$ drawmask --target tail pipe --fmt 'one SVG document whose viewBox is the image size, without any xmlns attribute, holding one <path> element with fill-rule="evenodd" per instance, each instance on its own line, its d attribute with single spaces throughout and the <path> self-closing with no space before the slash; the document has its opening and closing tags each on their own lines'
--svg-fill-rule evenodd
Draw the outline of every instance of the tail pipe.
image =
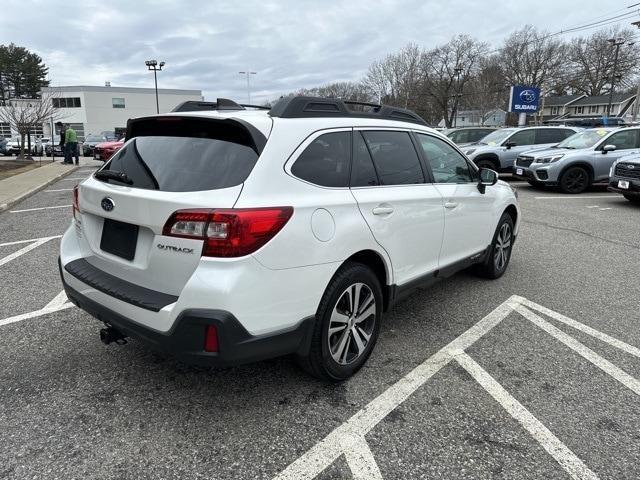
<svg viewBox="0 0 640 480">
<path fill-rule="evenodd" d="M 100 340 L 106 345 L 114 342 L 119 345 L 123 345 L 127 343 L 126 336 L 112 326 L 108 326 L 100 330 Z"/>
</svg>

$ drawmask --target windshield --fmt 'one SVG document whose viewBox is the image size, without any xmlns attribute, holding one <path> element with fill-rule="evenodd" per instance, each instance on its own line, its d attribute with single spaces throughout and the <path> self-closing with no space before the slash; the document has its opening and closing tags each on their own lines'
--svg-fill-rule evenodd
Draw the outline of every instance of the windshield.
<svg viewBox="0 0 640 480">
<path fill-rule="evenodd" d="M 595 130 L 588 130 L 577 133 L 569 137 L 557 145 L 557 148 L 579 149 L 592 147 L 605 136 L 610 132 L 604 129 L 597 129 Z"/>
<path fill-rule="evenodd" d="M 499 144 L 517 130 L 515 129 L 502 129 L 493 132 L 481 139 L 482 140 L 478 143 L 494 146 Z"/>
</svg>

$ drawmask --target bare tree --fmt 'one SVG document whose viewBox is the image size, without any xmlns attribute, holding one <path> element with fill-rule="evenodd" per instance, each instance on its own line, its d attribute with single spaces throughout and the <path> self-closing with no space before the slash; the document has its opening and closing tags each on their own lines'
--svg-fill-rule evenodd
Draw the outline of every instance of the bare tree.
<svg viewBox="0 0 640 480">
<path fill-rule="evenodd" d="M 8 123 L 13 130 L 17 131 L 20 136 L 20 152 L 19 157 L 25 158 L 25 138 L 34 127 L 41 126 L 46 122 L 62 118 L 61 117 L 59 110 L 53 106 L 53 100 L 58 97 L 57 92 L 44 90 L 41 94 L 41 98 L 37 99 L 12 99 L 6 102 L 5 106 L 0 107 L 0 122 Z M 52 143 L 53 141 L 53 131 L 52 133 Z"/>
<path fill-rule="evenodd" d="M 446 44 L 427 52 L 423 56 L 422 70 L 423 76 L 421 95 L 431 100 L 435 108 L 445 120 L 446 127 L 451 127 L 460 103 L 461 95 L 467 84 L 477 72 L 482 58 L 486 55 L 488 48 L 487 44 L 474 39 L 466 35 L 458 35 Z"/>
<path fill-rule="evenodd" d="M 505 109 L 508 96 L 508 87 L 497 56 L 488 56 L 480 59 L 478 71 L 469 81 L 463 92 L 461 100 L 461 107 L 479 111 L 481 119 L 481 124 L 484 125 L 486 114 L 493 110 L 500 108 Z"/>
<path fill-rule="evenodd" d="M 634 78 L 634 74 L 638 72 L 638 58 L 640 51 L 640 45 L 629 45 L 635 36 L 634 30 L 615 28 L 600 30 L 585 38 L 576 38 L 571 41 L 568 52 L 568 57 L 571 63 L 572 75 L 563 82 L 576 92 L 592 96 L 607 94 L 610 90 L 614 64 L 615 48 L 608 39 L 622 39 L 624 43 L 620 46 L 616 72 L 616 79 L 615 83 L 621 90 L 631 85 Z"/>
</svg>

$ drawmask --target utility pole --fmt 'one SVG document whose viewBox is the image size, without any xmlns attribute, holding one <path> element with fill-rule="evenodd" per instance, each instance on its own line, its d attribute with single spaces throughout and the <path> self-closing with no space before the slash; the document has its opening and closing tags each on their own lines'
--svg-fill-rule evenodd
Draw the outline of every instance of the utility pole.
<svg viewBox="0 0 640 480">
<path fill-rule="evenodd" d="M 634 103 L 634 106 L 632 120 L 634 122 L 636 122 L 637 118 L 640 108 L 640 81 L 638 84 L 636 96 Z M 635 21 L 637 22 L 633 22 L 630 24 L 638 27 L 636 28 L 640 28 L 640 21 Z"/>
<path fill-rule="evenodd" d="M 251 98 L 250 79 L 250 75 L 254 75 L 258 72 L 248 71 L 240 71 L 239 74 L 244 75 L 246 76 L 247 88 L 248 104 L 251 104 Z"/>
<path fill-rule="evenodd" d="M 614 58 L 614 62 L 613 71 L 611 77 L 611 86 L 609 94 L 608 104 L 607 109 L 607 118 L 609 118 L 611 112 L 613 92 L 614 92 L 615 78 L 617 66 L 619 51 L 620 47 L 624 42 L 624 40 L 620 38 L 613 38 L 606 41 L 610 42 L 616 48 Z"/>
<path fill-rule="evenodd" d="M 157 60 L 148 60 L 144 62 L 149 71 L 153 71 L 154 73 L 155 92 L 157 112 L 159 115 L 159 102 L 158 98 L 157 75 L 157 71 L 162 71 L 162 68 L 165 64 L 164 60 L 158 63 Z"/>
<path fill-rule="evenodd" d="M 456 83 L 455 92 L 456 92 L 453 96 L 454 101 L 453 108 L 453 128 L 457 127 L 457 122 L 458 104 L 460 100 L 461 96 L 461 88 L 460 75 L 464 69 L 457 65 L 454 69 L 454 73 L 456 77 Z"/>
</svg>

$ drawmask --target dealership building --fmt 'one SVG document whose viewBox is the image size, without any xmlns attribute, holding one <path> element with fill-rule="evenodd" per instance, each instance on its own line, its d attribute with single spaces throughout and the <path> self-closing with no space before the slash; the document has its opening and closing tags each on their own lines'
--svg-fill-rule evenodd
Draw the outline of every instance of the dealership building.
<svg viewBox="0 0 640 480">
<path fill-rule="evenodd" d="M 103 131 L 118 132 L 124 131 L 128 119 L 136 117 L 156 114 L 156 99 L 155 88 L 112 87 L 107 82 L 107 86 L 69 86 L 47 87 L 43 88 L 43 93 L 47 93 L 46 97 L 53 95 L 51 99 L 58 114 L 48 122 L 41 127 L 36 127 L 32 133 L 36 136 L 44 136 L 48 138 L 51 134 L 52 124 L 58 121 L 70 124 L 76 131 L 81 141 L 89 134 L 98 134 Z M 168 112 L 181 103 L 190 100 L 203 101 L 202 90 L 158 89 L 158 103 L 160 113 Z M 8 124 L 0 124 L 0 135 L 6 137 L 16 136 L 18 132 L 12 132 Z"/>
</svg>

